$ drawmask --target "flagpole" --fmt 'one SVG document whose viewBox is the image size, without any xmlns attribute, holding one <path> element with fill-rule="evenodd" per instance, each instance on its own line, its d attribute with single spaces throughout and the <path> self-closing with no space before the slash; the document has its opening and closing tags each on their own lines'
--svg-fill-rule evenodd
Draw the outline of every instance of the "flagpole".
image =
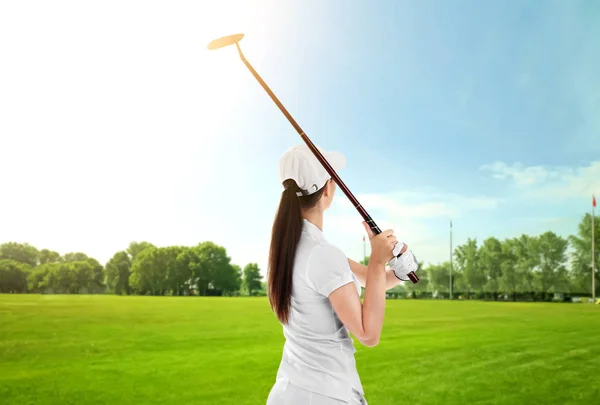
<svg viewBox="0 0 600 405">
<path fill-rule="evenodd" d="M 452 222 L 450 219 L 450 274 L 449 285 L 450 299 L 451 301 L 453 297 L 452 288 L 452 280 L 453 260 L 452 237 Z"/>
<path fill-rule="evenodd" d="M 363 236 L 363 261 L 366 261 L 366 239 L 364 235 Z"/>
<path fill-rule="evenodd" d="M 595 298 L 595 229 L 594 225 L 595 209 L 596 204 L 595 195 L 593 195 L 592 208 L 592 302 L 594 305 L 596 301 Z"/>
</svg>

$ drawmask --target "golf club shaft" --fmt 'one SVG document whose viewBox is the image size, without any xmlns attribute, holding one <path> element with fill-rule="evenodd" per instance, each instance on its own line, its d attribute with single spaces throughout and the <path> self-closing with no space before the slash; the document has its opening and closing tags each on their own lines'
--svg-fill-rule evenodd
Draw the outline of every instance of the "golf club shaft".
<svg viewBox="0 0 600 405">
<path fill-rule="evenodd" d="M 339 176 L 320 152 L 305 133 L 299 125 L 256 71 L 244 56 L 238 43 L 235 44 L 242 60 L 246 66 L 286 117 L 306 144 L 340 188 L 349 199 L 375 234 L 381 233 L 380 228 L 376 225 L 374 221 L 343 182 Z"/>
<path fill-rule="evenodd" d="M 305 143 L 339 187 L 351 202 L 371 229 L 375 235 L 380 234 L 381 230 L 338 175 L 325 158 L 312 142 L 299 125 L 279 100 L 266 83 L 247 60 L 242 52 L 238 42 L 235 43 L 241 59 L 248 69 L 256 79 L 296 130 Z M 409 279 L 414 283 L 418 282 L 418 278 L 414 272 L 408 274 Z"/>
</svg>

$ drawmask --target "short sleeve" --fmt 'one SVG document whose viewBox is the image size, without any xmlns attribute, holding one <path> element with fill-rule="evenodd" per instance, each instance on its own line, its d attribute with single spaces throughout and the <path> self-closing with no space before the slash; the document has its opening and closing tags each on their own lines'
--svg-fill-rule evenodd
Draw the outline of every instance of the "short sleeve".
<svg viewBox="0 0 600 405">
<path fill-rule="evenodd" d="M 327 297 L 334 291 L 346 284 L 355 282 L 347 258 L 340 249 L 330 245 L 319 245 L 314 248 L 311 255 L 308 263 L 306 276 L 310 285 L 320 294 Z"/>
</svg>

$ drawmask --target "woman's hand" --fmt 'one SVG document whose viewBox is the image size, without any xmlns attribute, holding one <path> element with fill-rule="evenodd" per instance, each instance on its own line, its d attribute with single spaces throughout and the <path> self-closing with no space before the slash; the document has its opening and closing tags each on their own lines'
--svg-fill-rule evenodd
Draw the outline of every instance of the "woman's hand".
<svg viewBox="0 0 600 405">
<path fill-rule="evenodd" d="M 397 243 L 397 239 L 392 230 L 387 230 L 377 235 L 375 235 L 367 223 L 363 220 L 363 224 L 369 237 L 371 248 L 371 255 L 369 259 L 369 263 L 373 262 L 383 267 L 387 263 L 394 257 L 393 250 Z"/>
</svg>

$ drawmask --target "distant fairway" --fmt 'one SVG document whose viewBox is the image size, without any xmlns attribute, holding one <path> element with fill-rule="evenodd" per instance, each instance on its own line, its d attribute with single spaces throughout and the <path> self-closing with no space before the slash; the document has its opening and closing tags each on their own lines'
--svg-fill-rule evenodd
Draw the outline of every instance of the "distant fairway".
<svg viewBox="0 0 600 405">
<path fill-rule="evenodd" d="M 281 329 L 269 309 L 265 298 L 229 298 L 0 295 L 0 403 L 4 405 L 55 404 L 136 404 L 264 404 L 279 362 L 283 340 Z M 390 300 L 381 344 L 373 349 L 358 345 L 357 361 L 369 404 L 600 404 L 600 306 L 580 304 L 548 304 L 420 301 Z"/>
</svg>

